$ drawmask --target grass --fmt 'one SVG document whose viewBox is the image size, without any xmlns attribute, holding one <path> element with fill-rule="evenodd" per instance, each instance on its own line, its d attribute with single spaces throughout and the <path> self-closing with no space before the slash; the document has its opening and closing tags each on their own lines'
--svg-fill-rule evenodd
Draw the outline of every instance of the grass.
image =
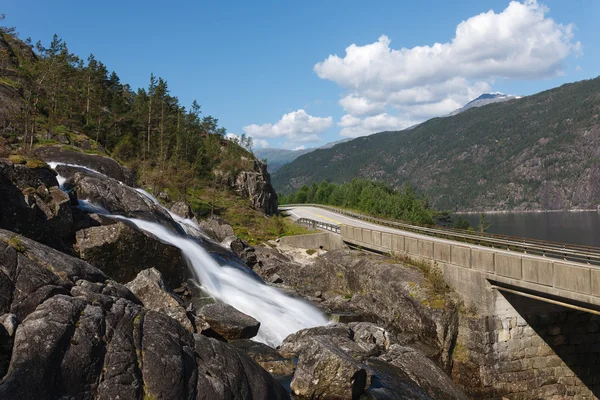
<svg viewBox="0 0 600 400">
<path fill-rule="evenodd" d="M 314 233 L 310 230 L 294 223 L 290 220 L 278 215 L 266 218 L 261 211 L 254 209 L 249 199 L 241 198 L 237 194 L 230 191 L 217 189 L 214 193 L 214 215 L 219 216 L 233 227 L 235 235 L 253 245 L 260 244 L 279 237 Z M 203 188 L 194 190 L 188 200 L 193 211 L 201 218 L 205 218 L 211 215 L 213 195 L 213 190 L 208 185 Z M 170 195 L 173 200 L 178 197 L 176 193 L 171 192 Z"/>
</svg>

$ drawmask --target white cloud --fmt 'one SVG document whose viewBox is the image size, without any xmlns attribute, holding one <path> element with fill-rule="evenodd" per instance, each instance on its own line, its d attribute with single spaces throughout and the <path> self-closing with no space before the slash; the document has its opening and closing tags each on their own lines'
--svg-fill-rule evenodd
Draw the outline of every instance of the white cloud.
<svg viewBox="0 0 600 400">
<path fill-rule="evenodd" d="M 312 116 L 308 114 L 302 109 L 286 114 L 274 125 L 269 123 L 261 125 L 254 124 L 246 126 L 243 129 L 246 134 L 255 138 L 261 139 L 272 138 L 285 138 L 289 141 L 296 142 L 307 142 L 320 140 L 319 135 L 329 128 L 332 124 L 333 120 L 331 116 L 325 118 Z"/>
<path fill-rule="evenodd" d="M 298 146 L 293 149 L 295 151 L 299 150 L 303 150 L 307 148 L 303 145 L 300 146 Z"/>
<path fill-rule="evenodd" d="M 353 116 L 374 115 L 379 117 L 394 109 L 405 120 L 422 120 L 435 116 L 447 114 L 491 88 L 494 79 L 510 79 L 533 80 L 561 75 L 565 68 L 565 60 L 569 55 L 581 56 L 581 43 L 574 40 L 573 25 L 562 25 L 547 16 L 548 8 L 535 0 L 526 0 L 522 2 L 513 1 L 501 12 L 497 13 L 491 10 L 472 17 L 458 24 L 454 38 L 448 42 L 407 48 L 393 49 L 389 38 L 383 34 L 375 43 L 364 45 L 352 44 L 346 48 L 345 56 L 331 55 L 314 66 L 314 70 L 320 78 L 330 80 L 347 90 L 340 102 L 345 111 Z M 370 118 L 365 118 L 361 125 Z"/>
<path fill-rule="evenodd" d="M 417 122 L 408 119 L 404 119 L 384 113 L 373 116 L 370 116 L 363 119 L 347 114 L 342 117 L 338 123 L 338 126 L 342 128 L 340 134 L 345 137 L 351 137 L 351 138 L 368 135 L 377 132 L 392 130 L 401 130 L 413 125 Z"/>
<path fill-rule="evenodd" d="M 579 65 L 577 65 L 575 69 L 578 73 L 579 72 L 583 71 L 582 67 Z"/>
</svg>

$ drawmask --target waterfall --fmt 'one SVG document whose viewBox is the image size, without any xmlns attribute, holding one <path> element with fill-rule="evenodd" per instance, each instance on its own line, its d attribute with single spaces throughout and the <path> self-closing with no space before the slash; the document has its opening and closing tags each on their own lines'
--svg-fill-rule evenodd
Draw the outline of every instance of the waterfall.
<svg viewBox="0 0 600 400">
<path fill-rule="evenodd" d="M 261 324 L 258 335 L 253 339 L 276 348 L 288 335 L 305 328 L 326 325 L 328 320 L 322 312 L 306 301 L 288 296 L 276 289 L 265 284 L 249 274 L 234 267 L 219 265 L 213 257 L 197 242 L 188 237 L 176 234 L 157 223 L 143 220 L 116 215 L 112 215 L 106 210 L 85 200 L 79 200 L 82 209 L 101 213 L 116 219 L 127 221 L 133 224 L 139 229 L 151 234 L 159 239 L 180 249 L 202 287 L 215 298 L 258 320 Z M 176 216 L 166 209 L 179 224 L 193 224 L 197 229 L 197 225 L 192 221 Z M 159 205 L 158 201 L 149 194 L 141 189 L 135 189 L 142 195 Z M 70 166 L 81 168 L 78 164 Z M 63 163 L 51 163 L 55 166 Z M 95 173 L 100 172 L 90 170 Z"/>
</svg>

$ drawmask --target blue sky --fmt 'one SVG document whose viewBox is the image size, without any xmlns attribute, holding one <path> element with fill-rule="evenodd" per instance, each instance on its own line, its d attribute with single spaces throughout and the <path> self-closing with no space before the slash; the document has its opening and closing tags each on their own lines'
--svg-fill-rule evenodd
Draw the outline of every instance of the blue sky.
<svg viewBox="0 0 600 400">
<path fill-rule="evenodd" d="M 84 57 L 92 53 L 134 87 L 146 86 L 151 72 L 166 79 L 172 92 L 187 106 L 196 98 L 205 113 L 215 116 L 229 132 L 240 134 L 244 132 L 254 137 L 256 146 L 295 148 L 319 145 L 346 137 L 354 137 L 389 129 L 401 129 L 431 117 L 449 112 L 485 91 L 527 95 L 570 82 L 600 75 L 600 2 L 595 0 L 495 1 L 336 1 L 196 2 L 120 1 L 88 2 L 4 0 L 0 12 L 7 15 L 6 25 L 16 25 L 22 39 L 28 37 L 48 43 L 54 33 L 63 38 L 72 51 Z"/>
</svg>

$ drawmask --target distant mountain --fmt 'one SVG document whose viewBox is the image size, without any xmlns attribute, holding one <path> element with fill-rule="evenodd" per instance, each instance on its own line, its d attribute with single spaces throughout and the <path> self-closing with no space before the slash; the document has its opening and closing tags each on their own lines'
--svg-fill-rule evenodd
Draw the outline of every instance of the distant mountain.
<svg viewBox="0 0 600 400">
<path fill-rule="evenodd" d="M 449 114 L 449 116 L 453 116 L 472 108 L 476 107 L 480 107 L 488 104 L 500 102 L 504 102 L 509 100 L 518 99 L 522 96 L 509 95 L 498 92 L 493 93 L 485 93 L 481 95 L 475 99 L 471 101 L 461 108 L 458 109 Z"/>
<path fill-rule="evenodd" d="M 473 108 L 466 112 L 443 118 L 434 118 L 411 129 L 397 132 L 384 132 L 358 138 L 331 148 L 318 150 L 302 155 L 273 174 L 272 181 L 277 191 L 283 194 L 313 181 L 346 182 L 358 177 L 381 181 L 398 188 L 408 182 L 427 197 L 437 209 L 478 210 L 600 209 L 600 78 L 568 84 L 534 95 Z"/>
<path fill-rule="evenodd" d="M 254 154 L 260 159 L 267 159 L 268 170 L 271 174 L 276 171 L 284 165 L 291 162 L 301 155 L 311 152 L 317 149 L 328 149 L 336 145 L 350 140 L 352 139 L 344 139 L 337 141 L 328 143 L 320 147 L 304 149 L 292 150 L 277 148 L 267 148 L 254 150 Z"/>
</svg>

